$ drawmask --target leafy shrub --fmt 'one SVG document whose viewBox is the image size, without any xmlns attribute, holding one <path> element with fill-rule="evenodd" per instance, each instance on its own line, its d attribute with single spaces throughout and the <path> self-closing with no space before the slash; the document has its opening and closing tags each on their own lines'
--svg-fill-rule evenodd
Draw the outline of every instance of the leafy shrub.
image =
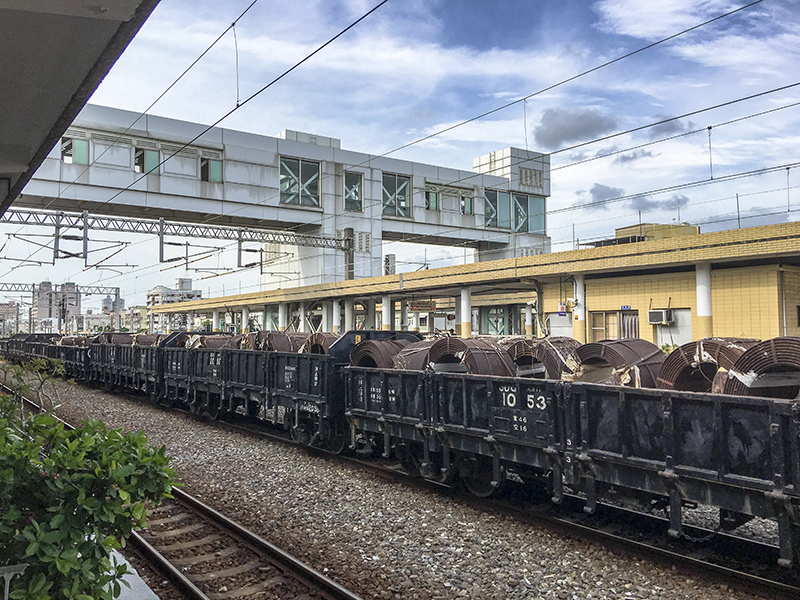
<svg viewBox="0 0 800 600">
<path fill-rule="evenodd" d="M 174 472 L 169 466 L 164 446 L 158 449 L 148 446 L 143 432 L 126 433 L 119 429 L 109 430 L 102 422 L 90 420 L 72 432 L 47 413 L 25 420 L 20 419 L 18 405 L 6 396 L 0 399 L 0 564 L 29 563 L 22 577 L 13 580 L 11 598 L 30 600 L 67 599 L 86 600 L 115 598 L 119 595 L 121 578 L 127 566 L 113 564 L 109 551 L 123 545 L 132 530 L 145 526 L 147 500 L 156 503 L 169 496 Z"/>
</svg>

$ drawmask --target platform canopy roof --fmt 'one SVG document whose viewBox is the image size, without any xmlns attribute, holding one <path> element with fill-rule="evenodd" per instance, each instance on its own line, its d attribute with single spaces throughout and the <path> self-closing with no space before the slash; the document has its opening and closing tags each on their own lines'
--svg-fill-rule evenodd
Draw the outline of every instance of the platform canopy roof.
<svg viewBox="0 0 800 600">
<path fill-rule="evenodd" d="M 157 5 L 159 0 L 0 0 L 0 139 L 0 214 L 4 213 L 87 101 Z"/>
</svg>

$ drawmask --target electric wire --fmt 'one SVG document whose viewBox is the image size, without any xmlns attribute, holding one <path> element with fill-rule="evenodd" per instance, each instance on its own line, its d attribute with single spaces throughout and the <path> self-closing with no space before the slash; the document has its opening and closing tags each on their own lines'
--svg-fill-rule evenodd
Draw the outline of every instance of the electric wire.
<svg viewBox="0 0 800 600">
<path fill-rule="evenodd" d="M 744 10 L 762 2 L 763 0 L 756 1 L 725 13 L 647 45 L 575 75 L 528 95 L 434 133 L 420 138 L 377 156 L 371 156 L 357 166 L 362 166 L 377 158 L 385 157 L 398 151 L 450 131 L 465 124 L 472 122 L 546 92 L 629 57 Z M 183 149 L 190 145 L 251 100 L 263 92 L 354 26 L 388 1 L 384 0 L 336 36 L 321 46 L 285 72 L 274 79 L 240 104 L 209 126 L 179 149 L 159 163 L 159 167 Z M 116 193 L 93 210 L 101 208 L 129 189 L 146 176 L 144 174 L 131 184 Z M 666 123 L 688 116 L 685 115 L 664 120 L 650 126 Z M 213 216 L 200 223 L 206 224 L 218 219 L 220 216 Z M 256 203 L 262 205 L 277 197 L 273 196 Z M 577 145 L 560 151 L 566 151 L 581 146 Z M 232 212 L 234 213 L 250 207 L 244 207 Z M 289 231 L 296 230 L 299 225 L 288 229 Z M 623 135 L 630 132 L 619 132 L 617 135 Z M 321 221 L 333 217 L 323 217 Z M 229 28 L 235 26 L 235 21 Z"/>
<path fill-rule="evenodd" d="M 680 33 L 683 33 L 694 30 L 703 25 L 712 22 L 730 14 L 732 14 L 739 11 L 749 7 L 755 4 L 758 4 L 758 2 L 755 2 L 725 14 L 705 22 L 704 23 L 691 28 Z M 664 39 L 659 42 L 650 45 L 640 49 L 637 51 L 616 59 L 604 64 L 611 64 L 616 61 L 636 53 L 640 51 L 644 50 L 664 41 L 671 39 L 681 34 L 676 34 L 674 35 Z M 426 137 L 411 143 L 405 145 L 400 148 L 397 149 L 390 152 L 380 156 L 384 156 L 396 151 L 399 149 L 404 148 L 424 140 L 429 139 L 434 135 L 438 135 L 445 132 L 450 130 L 455 127 L 452 127 L 437 133 Z M 531 95 L 524 97 L 526 98 L 520 99 L 518 100 L 503 106 L 504 107 L 499 107 L 493 111 L 491 112 L 496 112 L 496 110 L 501 110 L 506 107 L 527 99 L 544 91 L 547 91 L 547 89 L 551 89 L 556 86 L 551 86 L 551 87 Z M 260 93 L 266 89 L 280 78 L 279 76 L 279 78 L 275 80 L 263 88 L 253 96 L 252 96 L 245 101 L 246 102 L 250 100 L 254 97 L 259 93 Z M 662 123 L 671 121 L 676 119 L 685 117 L 686 115 L 681 116 L 683 117 L 677 117 L 670 119 L 665 120 L 655 124 L 649 125 L 652 126 Z M 487 115 L 485 114 L 478 117 L 463 122 L 460 124 L 465 124 L 472 121 L 476 120 L 478 118 L 482 118 L 480 117 L 485 116 Z M 591 72 L 606 65 L 603 65 L 599 66 L 594 68 L 594 69 L 587 71 L 582 74 L 585 74 Z M 624 133 L 628 133 L 631 131 L 635 131 L 642 128 L 636 128 L 638 129 L 627 131 L 629 132 L 622 132 L 616 135 L 623 135 Z M 220 122 L 229 115 L 225 115 L 223 118 L 218 121 L 214 125 L 210 126 L 213 127 Z M 571 148 L 563 149 L 556 152 L 560 152 L 565 151 L 570 149 L 574 149 L 574 147 L 569 147 Z M 577 75 L 565 81 L 570 81 L 576 78 L 581 75 Z M 109 202 L 114 199 L 112 198 L 105 202 L 107 203 Z M 370 160 L 371 160 L 378 157 L 371 157 Z M 601 140 L 604 139 L 608 139 L 606 138 L 601 138 Z M 380 5 L 379 5 L 375 8 L 377 9 Z M 288 72 L 283 74 L 285 75 L 289 72 L 287 71 Z M 564 168 L 562 167 L 556 167 L 559 168 Z M 486 114 L 491 114 L 492 113 L 488 113 Z M 691 114 L 695 114 L 693 113 L 688 113 Z M 559 85 L 561 84 L 557 84 L 555 85 Z M 306 58 L 310 58 L 310 55 L 309 57 Z M 765 111 L 768 112 L 770 111 Z M 601 157 L 596 157 L 599 158 Z M 166 161 L 161 161 L 164 162 Z"/>
<path fill-rule="evenodd" d="M 226 113 L 187 142 L 182 144 L 180 148 L 159 162 L 155 168 L 159 168 L 167 161 L 192 144 L 261 94 L 308 61 L 370 16 L 390 0 L 381 0 L 378 4 L 336 34 L 303 58 L 274 78 L 269 82 Z M 147 174 L 144 174 L 128 185 L 114 194 L 107 200 L 101 203 L 96 210 L 105 206 L 144 178 Z"/>
</svg>

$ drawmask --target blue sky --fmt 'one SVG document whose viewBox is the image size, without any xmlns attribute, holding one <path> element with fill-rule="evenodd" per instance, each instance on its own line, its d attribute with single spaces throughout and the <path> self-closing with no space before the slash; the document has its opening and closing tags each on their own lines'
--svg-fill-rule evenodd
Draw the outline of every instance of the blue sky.
<svg viewBox="0 0 800 600">
<path fill-rule="evenodd" d="M 800 86 L 573 150 L 563 148 L 800 81 L 800 0 L 769 0 L 542 93 L 537 92 L 614 59 L 744 5 L 747 1 L 527 0 L 392 0 L 360 25 L 230 117 L 220 126 L 273 135 L 288 128 L 341 138 L 343 148 L 380 154 L 525 96 L 530 99 L 401 151 L 399 157 L 470 170 L 473 158 L 511 145 L 554 154 L 548 224 L 554 251 L 572 249 L 573 235 L 583 241 L 611 237 L 617 227 L 643 221 L 694 223 L 704 231 L 736 227 L 736 193 L 739 197 L 743 226 L 797 219 L 800 202 L 800 167 L 786 171 L 726 181 L 726 176 L 800 161 L 800 105 Z M 140 112 L 146 108 L 252 1 L 164 0 L 90 101 Z M 239 96 L 244 99 L 372 7 L 375 0 L 297 0 L 292 3 L 260 0 L 236 26 L 239 54 Z M 229 34 L 150 112 L 202 123 L 212 123 L 236 105 L 237 92 L 233 35 Z M 129 303 L 143 301 L 146 290 L 182 274 L 174 270 L 162 274 L 158 266 L 121 275 L 84 271 L 67 261 L 57 269 L 18 269 L 4 280 L 73 280 L 83 284 L 120 285 Z M 238 274 L 202 282 L 203 295 L 238 292 Z M 464 260 L 464 251 L 427 250 L 434 267 Z M 385 249 L 413 263 L 422 258 L 419 248 L 389 244 Z M 241 277 L 242 292 L 254 290 L 255 274 Z M 691 187 L 675 187 L 711 178 L 710 158 L 716 183 Z M 666 141 L 660 139 L 696 130 L 693 134 Z M 136 242 L 145 254 L 153 245 Z"/>
</svg>

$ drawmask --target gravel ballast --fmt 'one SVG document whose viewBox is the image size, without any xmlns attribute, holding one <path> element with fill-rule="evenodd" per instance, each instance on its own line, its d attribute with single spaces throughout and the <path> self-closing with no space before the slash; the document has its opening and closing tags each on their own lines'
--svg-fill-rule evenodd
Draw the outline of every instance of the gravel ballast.
<svg viewBox="0 0 800 600">
<path fill-rule="evenodd" d="M 240 522 L 366 599 L 413 600 L 475 598 L 498 600 L 531 598 L 560 599 L 733 599 L 769 598 L 692 577 L 684 568 L 658 564 L 590 542 L 571 538 L 474 509 L 458 499 L 384 480 L 376 475 L 276 442 L 225 430 L 182 413 L 168 412 L 145 402 L 59 381 L 63 404 L 57 412 L 73 423 L 89 417 L 98 418 L 110 426 L 145 431 L 151 445 L 165 445 L 185 490 Z"/>
</svg>

